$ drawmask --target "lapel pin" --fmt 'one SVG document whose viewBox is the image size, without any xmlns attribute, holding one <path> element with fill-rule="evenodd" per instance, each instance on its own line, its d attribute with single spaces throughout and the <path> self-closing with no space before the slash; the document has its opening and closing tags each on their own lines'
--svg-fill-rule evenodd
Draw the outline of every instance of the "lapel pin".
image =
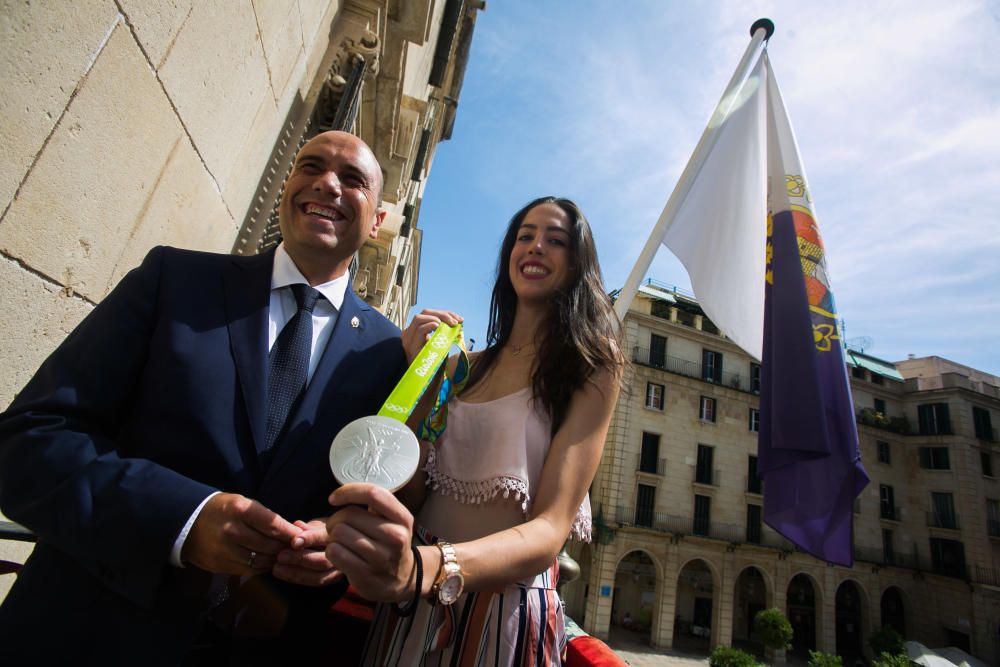
<svg viewBox="0 0 1000 667">
<path fill-rule="evenodd" d="M 360 325 L 360 321 L 358 317 L 354 315 L 351 320 L 351 324 L 352 328 L 358 328 Z"/>
</svg>

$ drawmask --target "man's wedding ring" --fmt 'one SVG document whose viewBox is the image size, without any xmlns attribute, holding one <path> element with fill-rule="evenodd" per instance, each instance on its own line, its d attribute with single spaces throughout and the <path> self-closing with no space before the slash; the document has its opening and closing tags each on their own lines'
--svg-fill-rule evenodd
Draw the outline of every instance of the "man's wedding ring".
<svg viewBox="0 0 1000 667">
<path fill-rule="evenodd" d="M 257 551 L 251 551 L 248 558 L 247 563 L 248 567 L 253 568 L 255 560 L 257 556 Z"/>
</svg>

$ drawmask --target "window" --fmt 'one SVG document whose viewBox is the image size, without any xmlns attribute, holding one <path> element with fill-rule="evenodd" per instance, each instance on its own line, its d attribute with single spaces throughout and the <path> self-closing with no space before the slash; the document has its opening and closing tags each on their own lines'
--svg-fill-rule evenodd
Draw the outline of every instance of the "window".
<svg viewBox="0 0 1000 667">
<path fill-rule="evenodd" d="M 899 520 L 897 514 L 894 502 L 894 491 L 892 486 L 891 485 L 880 485 L 880 515 L 882 519 Z"/>
<path fill-rule="evenodd" d="M 894 537 L 892 529 L 883 529 L 882 532 L 883 554 L 884 563 L 888 564 L 892 564 L 895 562 L 894 553 Z"/>
<path fill-rule="evenodd" d="M 990 441 L 994 440 L 993 435 L 990 412 L 985 409 L 977 407 L 972 408 L 974 426 L 976 437 L 985 440 Z"/>
<path fill-rule="evenodd" d="M 883 415 L 886 415 L 886 404 L 883 399 L 875 398 L 873 402 L 874 407 L 874 411 Z"/>
<path fill-rule="evenodd" d="M 647 383 L 646 398 L 646 407 L 658 410 L 663 410 L 664 406 L 664 385 L 649 382 L 651 383 Z"/>
<path fill-rule="evenodd" d="M 660 435 L 646 432 L 642 432 L 642 436 L 641 451 L 639 465 L 639 471 L 654 474 L 662 474 L 662 471 L 658 470 L 659 458 Z"/>
<path fill-rule="evenodd" d="M 853 378 L 864 380 L 866 377 L 866 373 L 864 368 L 858 366 L 854 366 L 851 370 L 851 374 Z"/>
<path fill-rule="evenodd" d="M 919 452 L 920 466 L 925 469 L 938 470 L 950 470 L 949 452 L 947 447 L 920 447 Z"/>
<path fill-rule="evenodd" d="M 948 403 L 933 403 L 933 404 L 918 405 L 919 434 L 924 435 L 934 435 L 951 434 Z"/>
<path fill-rule="evenodd" d="M 759 494 L 762 492 L 762 480 L 759 478 L 757 469 L 758 457 L 751 454 L 748 458 L 747 489 L 747 492 Z"/>
<path fill-rule="evenodd" d="M 1000 500 L 994 499 L 986 499 L 987 529 L 988 535 L 995 537 L 1000 537 Z"/>
<path fill-rule="evenodd" d="M 877 461 L 880 463 L 891 464 L 891 450 L 890 443 L 885 441 L 876 441 L 877 453 Z"/>
<path fill-rule="evenodd" d="M 709 382 L 721 383 L 722 379 L 722 354 L 711 350 L 703 349 L 702 374 L 702 379 Z"/>
<path fill-rule="evenodd" d="M 639 484 L 637 494 L 635 517 L 635 526 L 652 527 L 653 523 L 655 500 L 655 487 L 647 485 Z"/>
<path fill-rule="evenodd" d="M 746 542 L 754 544 L 760 544 L 761 540 L 761 506 L 754 504 L 748 504 L 746 518 Z"/>
<path fill-rule="evenodd" d="M 954 506 L 953 494 L 949 492 L 931 492 L 932 506 L 931 525 L 935 527 L 953 529 L 958 529 L 958 521 Z"/>
<path fill-rule="evenodd" d="M 696 483 L 712 485 L 713 481 L 713 469 L 714 447 L 706 445 L 699 444 L 697 452 L 696 479 Z"/>
<path fill-rule="evenodd" d="M 749 412 L 748 423 L 749 431 L 754 432 L 759 432 L 760 414 L 759 409 L 749 408 Z"/>
<path fill-rule="evenodd" d="M 702 421 L 715 422 L 716 420 L 716 399 L 702 396 L 700 400 L 699 417 Z"/>
<path fill-rule="evenodd" d="M 961 578 L 965 578 L 966 573 L 963 544 L 959 541 L 936 538 L 930 538 L 930 545 L 932 560 L 932 567 L 935 573 Z"/>
<path fill-rule="evenodd" d="M 666 344 L 667 340 L 665 337 L 655 334 L 650 334 L 650 346 L 649 365 L 660 369 L 665 367 L 666 353 Z"/>
<path fill-rule="evenodd" d="M 992 452 L 980 450 L 980 454 L 982 473 L 984 476 L 993 477 Z"/>
<path fill-rule="evenodd" d="M 711 497 L 700 495 L 695 495 L 695 504 L 694 519 L 692 531 L 694 535 L 708 536 L 710 532 L 710 517 Z"/>
<path fill-rule="evenodd" d="M 750 388 L 753 393 L 759 394 L 761 390 L 761 365 L 751 362 L 750 365 Z"/>
<path fill-rule="evenodd" d="M 884 379 L 879 373 L 871 372 L 870 379 L 871 383 L 878 385 L 884 385 Z"/>
</svg>

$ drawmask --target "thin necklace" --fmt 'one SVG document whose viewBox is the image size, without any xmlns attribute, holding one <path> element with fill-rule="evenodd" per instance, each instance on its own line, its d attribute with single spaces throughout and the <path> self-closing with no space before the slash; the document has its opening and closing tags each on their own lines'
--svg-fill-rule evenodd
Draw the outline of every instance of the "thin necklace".
<svg viewBox="0 0 1000 667">
<path fill-rule="evenodd" d="M 523 349 L 528 348 L 530 349 L 534 347 L 534 343 L 533 342 L 520 345 L 516 345 L 508 341 L 507 345 L 508 344 L 511 348 L 512 355 L 516 356 L 520 355 Z"/>
</svg>

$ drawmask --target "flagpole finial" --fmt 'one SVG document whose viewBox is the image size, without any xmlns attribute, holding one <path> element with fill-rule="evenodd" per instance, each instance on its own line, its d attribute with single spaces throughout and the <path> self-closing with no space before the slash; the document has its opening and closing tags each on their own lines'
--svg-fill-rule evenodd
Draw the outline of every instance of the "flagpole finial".
<svg viewBox="0 0 1000 667">
<path fill-rule="evenodd" d="M 763 28 L 766 32 L 764 39 L 765 42 L 771 37 L 774 31 L 774 24 L 769 18 L 760 18 L 751 25 L 750 32 L 751 38 L 755 34 L 757 30 Z"/>
</svg>

